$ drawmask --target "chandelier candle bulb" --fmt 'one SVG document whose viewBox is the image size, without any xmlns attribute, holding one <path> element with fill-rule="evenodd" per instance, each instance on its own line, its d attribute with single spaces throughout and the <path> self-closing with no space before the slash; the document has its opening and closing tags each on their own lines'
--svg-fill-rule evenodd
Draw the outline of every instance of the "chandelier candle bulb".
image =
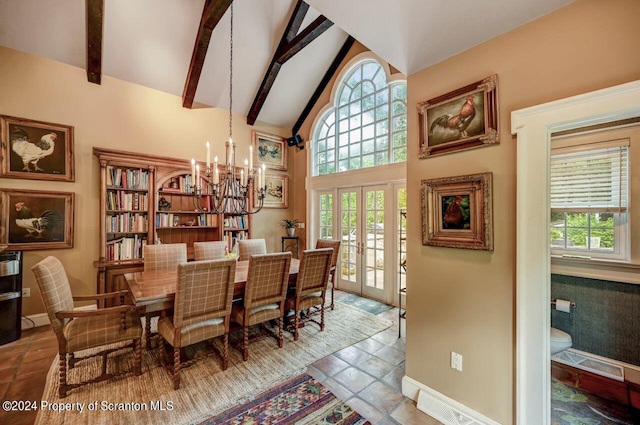
<svg viewBox="0 0 640 425">
<path fill-rule="evenodd" d="M 192 179 L 191 185 L 193 186 L 195 182 L 194 180 L 195 176 L 195 160 L 193 157 L 191 160 L 191 181 Z"/>
<path fill-rule="evenodd" d="M 208 170 L 210 167 L 210 144 L 208 140 L 206 143 L 206 166 Z"/>
<path fill-rule="evenodd" d="M 195 180 L 194 185 L 196 188 L 200 186 L 199 182 L 200 180 L 200 165 L 198 164 L 196 165 L 196 169 Z"/>
<path fill-rule="evenodd" d="M 252 171 L 253 169 L 253 147 L 251 144 L 249 147 L 250 152 L 249 159 L 249 171 Z"/>
<path fill-rule="evenodd" d="M 241 169 L 240 173 L 241 175 L 240 179 L 241 185 L 245 185 L 245 176 L 244 169 L 245 168 Z"/>
<path fill-rule="evenodd" d="M 259 166 L 258 169 L 258 176 L 257 183 L 255 186 L 256 191 L 260 190 L 262 187 L 262 170 Z"/>
</svg>

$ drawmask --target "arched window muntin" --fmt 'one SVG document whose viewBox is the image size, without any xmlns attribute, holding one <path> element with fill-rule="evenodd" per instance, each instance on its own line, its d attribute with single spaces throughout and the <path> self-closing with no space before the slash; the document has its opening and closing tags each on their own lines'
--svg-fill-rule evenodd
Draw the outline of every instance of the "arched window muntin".
<svg viewBox="0 0 640 425">
<path fill-rule="evenodd" d="M 389 81 L 388 73 L 380 62 L 373 58 L 368 57 L 354 63 L 343 75 L 334 92 L 332 106 L 319 116 L 313 132 L 313 159 L 312 176 L 318 176 L 385 165 L 406 161 L 407 120 L 406 113 L 406 81 L 402 80 Z"/>
</svg>

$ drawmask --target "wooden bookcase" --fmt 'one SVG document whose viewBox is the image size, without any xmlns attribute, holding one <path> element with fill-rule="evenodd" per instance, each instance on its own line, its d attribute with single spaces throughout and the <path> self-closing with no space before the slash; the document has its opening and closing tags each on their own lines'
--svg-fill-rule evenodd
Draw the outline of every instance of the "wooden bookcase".
<svg viewBox="0 0 640 425">
<path fill-rule="evenodd" d="M 94 264 L 98 270 L 97 283 L 97 293 L 125 289 L 123 274 L 143 270 L 142 246 L 146 244 L 165 243 L 187 243 L 188 259 L 193 260 L 193 243 L 199 241 L 231 240 L 238 237 L 250 237 L 250 217 L 242 217 L 242 227 L 232 225 L 237 217 L 226 214 L 217 215 L 197 213 L 192 195 L 188 191 L 191 166 L 190 161 L 144 154 L 98 148 L 94 148 L 93 153 L 98 159 L 100 166 L 100 223 L 102 223 L 100 234 L 100 257 Z M 121 178 L 113 176 L 129 176 L 123 186 Z M 118 244 L 126 246 L 124 250 Z"/>
</svg>

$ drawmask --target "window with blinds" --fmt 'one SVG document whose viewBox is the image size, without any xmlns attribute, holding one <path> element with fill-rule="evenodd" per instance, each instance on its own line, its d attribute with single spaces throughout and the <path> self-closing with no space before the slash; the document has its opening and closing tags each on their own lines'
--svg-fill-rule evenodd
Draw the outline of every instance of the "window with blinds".
<svg viewBox="0 0 640 425">
<path fill-rule="evenodd" d="M 629 161 L 628 156 L 629 140 L 615 140 L 611 141 L 571 146 L 552 148 L 550 172 L 551 235 L 551 246 L 552 254 L 569 256 L 574 255 L 596 258 L 627 260 L 627 210 L 629 194 Z"/>
</svg>

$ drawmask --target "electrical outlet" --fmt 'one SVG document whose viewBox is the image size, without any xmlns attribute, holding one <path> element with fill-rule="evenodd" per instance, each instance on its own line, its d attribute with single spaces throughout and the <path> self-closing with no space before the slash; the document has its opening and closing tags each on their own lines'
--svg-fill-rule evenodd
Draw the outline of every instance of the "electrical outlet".
<svg viewBox="0 0 640 425">
<path fill-rule="evenodd" d="M 451 368 L 458 370 L 458 371 L 462 371 L 462 366 L 463 356 L 460 354 L 453 352 L 451 352 Z"/>
<path fill-rule="evenodd" d="M 22 291 L 22 296 L 23 298 L 30 297 L 30 288 L 23 288 Z"/>
</svg>

